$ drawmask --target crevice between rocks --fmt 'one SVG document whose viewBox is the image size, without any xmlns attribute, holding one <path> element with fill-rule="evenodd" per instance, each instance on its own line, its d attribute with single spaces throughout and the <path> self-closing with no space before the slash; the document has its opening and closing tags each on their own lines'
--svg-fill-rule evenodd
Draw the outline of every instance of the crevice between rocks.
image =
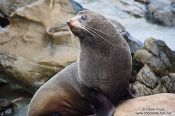
<svg viewBox="0 0 175 116">
<path fill-rule="evenodd" d="M 5 27 L 9 25 L 10 24 L 10 20 L 8 18 L 4 17 L 1 17 L 0 15 L 0 27 L 4 28 Z"/>
</svg>

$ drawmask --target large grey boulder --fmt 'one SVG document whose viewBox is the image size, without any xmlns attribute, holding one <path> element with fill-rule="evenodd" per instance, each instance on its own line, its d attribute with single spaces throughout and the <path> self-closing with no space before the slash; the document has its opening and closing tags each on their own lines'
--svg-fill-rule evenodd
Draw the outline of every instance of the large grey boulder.
<svg viewBox="0 0 175 116">
<path fill-rule="evenodd" d="M 155 23 L 161 24 L 167 26 L 175 26 L 175 1 L 173 0 L 149 0 L 149 4 L 147 6 L 147 10 L 146 15 L 145 15 L 148 20 Z"/>
</svg>

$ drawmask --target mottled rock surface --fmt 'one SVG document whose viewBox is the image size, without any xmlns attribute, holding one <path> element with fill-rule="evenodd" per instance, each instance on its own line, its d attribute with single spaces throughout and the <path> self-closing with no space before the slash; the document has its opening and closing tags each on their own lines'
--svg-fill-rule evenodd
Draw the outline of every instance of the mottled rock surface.
<svg viewBox="0 0 175 116">
<path fill-rule="evenodd" d="M 157 86 L 158 82 L 158 78 L 150 68 L 146 65 L 139 71 L 140 72 L 136 75 L 138 76 L 136 77 L 138 81 L 153 89 L 154 88 Z"/>
<path fill-rule="evenodd" d="M 161 80 L 162 85 L 165 86 L 166 89 L 170 92 L 175 93 L 175 73 L 170 73 L 170 74 L 162 77 Z"/>
<path fill-rule="evenodd" d="M 174 93 L 175 87 L 174 88 L 175 80 L 174 82 L 175 66 L 175 52 L 168 48 L 168 46 L 163 41 L 154 39 L 152 38 L 148 38 L 144 43 L 144 47 L 141 49 L 135 52 L 133 59 L 133 69 L 135 71 L 132 77 L 132 80 L 134 80 L 134 82 L 132 82 L 131 86 L 136 93 L 135 95 L 138 96 L 150 95 L 152 94 L 168 92 Z M 135 64 L 137 63 L 138 65 Z"/>
</svg>

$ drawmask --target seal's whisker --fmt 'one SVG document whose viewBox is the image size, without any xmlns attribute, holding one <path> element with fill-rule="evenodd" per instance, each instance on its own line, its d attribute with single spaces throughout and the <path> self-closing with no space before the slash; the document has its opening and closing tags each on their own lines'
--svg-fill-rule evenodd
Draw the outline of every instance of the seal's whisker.
<svg viewBox="0 0 175 116">
<path fill-rule="evenodd" d="M 84 28 L 87 32 L 93 36 L 96 41 L 97 41 L 97 39 L 93 33 L 88 30 L 89 29 Z"/>
<path fill-rule="evenodd" d="M 78 28 L 85 30 L 85 31 L 93 36 L 96 41 L 97 41 L 97 39 L 93 33 L 88 30 L 88 29 L 84 27 L 79 27 L 78 25 Z"/>
<path fill-rule="evenodd" d="M 93 30 L 87 27 L 86 28 L 90 31 L 104 40 L 113 46 L 113 44 L 109 41 L 107 40 L 103 37 L 97 33 Z"/>
<path fill-rule="evenodd" d="M 85 26 L 87 27 L 97 31 L 108 36 L 108 37 L 115 38 L 101 31 L 90 26 Z"/>
</svg>

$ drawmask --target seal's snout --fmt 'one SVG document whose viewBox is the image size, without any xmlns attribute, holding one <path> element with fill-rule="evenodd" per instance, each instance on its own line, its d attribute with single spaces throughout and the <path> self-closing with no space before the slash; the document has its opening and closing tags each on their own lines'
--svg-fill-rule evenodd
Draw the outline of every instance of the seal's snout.
<svg viewBox="0 0 175 116">
<path fill-rule="evenodd" d="M 70 27 L 68 28 L 72 28 L 72 25 L 70 20 L 68 23 L 67 21 L 67 25 Z"/>
<path fill-rule="evenodd" d="M 71 19 L 71 20 L 67 22 L 67 24 L 69 27 L 70 28 L 77 27 L 79 24 L 76 19 Z"/>
<path fill-rule="evenodd" d="M 73 27 L 72 22 L 71 20 L 67 22 L 67 25 L 70 27 L 68 28 L 72 28 Z"/>
<path fill-rule="evenodd" d="M 77 25 L 75 25 L 73 20 L 71 20 L 67 22 L 67 26 L 68 25 L 70 29 L 76 26 Z"/>
</svg>

